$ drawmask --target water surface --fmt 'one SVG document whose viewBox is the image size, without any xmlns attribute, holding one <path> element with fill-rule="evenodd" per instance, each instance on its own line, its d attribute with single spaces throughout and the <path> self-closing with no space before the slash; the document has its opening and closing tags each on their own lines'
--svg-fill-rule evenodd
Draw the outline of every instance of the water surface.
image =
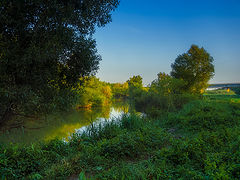
<svg viewBox="0 0 240 180">
<path fill-rule="evenodd" d="M 70 113 L 62 113 L 49 115 L 45 117 L 38 118 L 34 118 L 18 117 L 18 120 L 10 121 L 6 124 L 0 129 L 0 143 L 20 143 L 27 144 L 32 143 L 38 141 L 48 141 L 57 137 L 58 139 L 68 140 L 72 133 L 80 132 L 80 130 L 84 130 L 84 128 L 94 122 L 104 121 L 119 117 L 123 113 L 127 113 L 129 108 L 128 103 L 123 101 L 117 101 L 108 106 L 100 108 L 88 109 L 81 109 L 77 111 L 74 111 Z"/>
</svg>

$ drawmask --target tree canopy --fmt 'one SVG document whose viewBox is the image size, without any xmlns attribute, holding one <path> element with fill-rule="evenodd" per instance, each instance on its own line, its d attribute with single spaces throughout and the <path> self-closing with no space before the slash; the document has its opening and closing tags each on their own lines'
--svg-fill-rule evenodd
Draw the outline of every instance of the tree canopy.
<svg viewBox="0 0 240 180">
<path fill-rule="evenodd" d="M 210 55 L 204 48 L 200 48 L 196 45 L 192 45 L 188 52 L 178 56 L 175 61 L 171 66 L 172 67 L 171 76 L 175 78 L 184 80 L 186 83 L 184 89 L 192 93 L 201 93 L 208 86 L 208 82 L 214 75 L 214 67 L 213 63 L 214 59 Z"/>
<path fill-rule="evenodd" d="M 111 13 L 119 4 L 119 0 L 0 0 L 0 78 L 1 96 L 6 96 L 7 99 L 15 99 L 8 102 L 18 101 L 24 102 L 18 98 L 26 96 L 31 91 L 38 95 L 42 94 L 46 95 L 52 87 L 59 89 L 68 88 L 76 84 L 79 78 L 85 76 L 94 75 L 98 69 L 99 62 L 102 58 L 97 52 L 96 43 L 92 36 L 95 30 L 96 26 L 101 27 L 105 25 L 111 21 Z"/>
<path fill-rule="evenodd" d="M 183 91 L 183 87 L 185 84 L 186 83 L 182 80 L 174 78 L 167 74 L 163 72 L 161 72 L 157 74 L 157 79 L 156 79 L 151 83 L 149 91 L 159 95 L 161 96 L 165 96 L 175 94 L 181 94 Z"/>
<path fill-rule="evenodd" d="M 0 29 L 0 61 L 1 83 L 5 82 L 8 84 L 22 85 L 26 84 L 32 86 L 39 87 L 51 80 L 56 80 L 63 77 L 74 78 L 95 73 L 98 68 L 98 64 L 101 58 L 97 53 L 95 41 L 90 37 L 94 32 L 96 26 L 103 26 L 111 21 L 111 11 L 115 9 L 119 4 L 119 0 L 107 0 L 103 1 L 95 0 L 53 0 L 49 1 L 43 0 L 30 0 L 26 1 L 12 0 L 2 0 L 0 4 L 0 20 L 1 24 Z"/>
<path fill-rule="evenodd" d="M 127 79 L 128 87 L 129 87 L 128 89 L 128 93 L 130 98 L 133 99 L 140 96 L 142 92 L 143 88 L 143 84 L 142 77 L 139 75 L 131 77 L 128 81 Z"/>
<path fill-rule="evenodd" d="M 137 87 L 138 88 L 142 88 L 143 86 L 142 77 L 139 75 L 131 77 L 129 80 L 127 80 L 129 86 Z"/>
</svg>

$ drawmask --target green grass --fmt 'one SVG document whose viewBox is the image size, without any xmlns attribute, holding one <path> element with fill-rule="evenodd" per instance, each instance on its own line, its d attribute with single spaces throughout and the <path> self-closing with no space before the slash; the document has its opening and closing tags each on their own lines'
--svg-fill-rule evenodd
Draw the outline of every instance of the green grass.
<svg viewBox="0 0 240 180">
<path fill-rule="evenodd" d="M 203 99 L 191 101 L 177 112 L 172 112 L 160 117 L 140 117 L 134 114 L 126 115 L 122 117 L 98 126 L 90 126 L 86 132 L 80 135 L 74 134 L 69 143 L 65 143 L 59 140 L 54 140 L 46 143 L 23 147 L 19 146 L 0 147 L 0 174 L 2 179 L 65 179 L 73 175 L 79 175 L 79 179 L 240 179 L 240 109 L 239 96 L 230 94 L 228 98 L 214 94 L 206 95 Z"/>
</svg>

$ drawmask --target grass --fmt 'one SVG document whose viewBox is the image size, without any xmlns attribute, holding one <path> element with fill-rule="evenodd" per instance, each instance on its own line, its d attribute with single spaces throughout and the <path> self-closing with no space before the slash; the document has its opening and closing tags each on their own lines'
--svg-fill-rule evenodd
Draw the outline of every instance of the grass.
<svg viewBox="0 0 240 180">
<path fill-rule="evenodd" d="M 82 135 L 74 134 L 69 143 L 65 143 L 59 140 L 53 140 L 47 143 L 37 144 L 23 147 L 19 146 L 0 147 L 0 178 L 5 179 L 66 179 L 75 174 L 79 175 L 79 179 L 240 179 L 240 109 L 239 96 L 235 95 L 216 95 L 215 93 L 206 95 L 202 100 L 195 100 L 186 104 L 179 112 L 172 112 L 160 117 L 141 117 L 134 114 L 125 114 L 120 118 L 94 126 L 90 126 Z"/>
</svg>

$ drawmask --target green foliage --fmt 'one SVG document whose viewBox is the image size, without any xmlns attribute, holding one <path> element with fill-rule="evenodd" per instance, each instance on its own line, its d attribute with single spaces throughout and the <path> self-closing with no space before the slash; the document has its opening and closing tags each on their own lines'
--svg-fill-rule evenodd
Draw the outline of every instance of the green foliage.
<svg viewBox="0 0 240 180">
<path fill-rule="evenodd" d="M 1 39 L 1 65 L 1 77 L 5 77 L 6 83 L 19 85 L 20 82 L 23 85 L 27 84 L 31 86 L 46 85 L 49 80 L 57 80 L 61 75 L 64 79 L 64 75 L 73 79 L 77 80 L 80 75 L 88 75 L 96 70 L 98 65 L 99 57 L 96 53 L 96 48 L 95 41 L 86 37 L 94 33 L 96 25 L 103 26 L 111 21 L 111 11 L 115 9 L 119 3 L 117 0 L 112 0 L 107 2 L 89 1 L 71 1 L 67 2 L 55 1 L 48 2 L 40 0 L 36 2 L 24 1 L 17 1 L 13 0 L 9 1 L 1 1 L 1 21 L 4 26 L 0 29 Z"/>
<path fill-rule="evenodd" d="M 0 163 L 1 165 L 0 174 L 4 177 L 12 179 L 17 179 L 26 177 L 36 179 L 34 178 L 39 178 L 39 179 L 44 175 L 40 172 L 44 169 L 47 168 L 49 164 L 56 162 L 58 162 L 63 156 L 68 154 L 69 153 L 64 154 L 62 150 L 66 150 L 65 152 L 67 151 L 66 146 L 64 148 L 63 142 L 61 141 L 56 140 L 47 145 L 43 145 L 43 148 L 39 145 L 33 145 L 26 147 L 15 146 L 6 148 L 1 147 L 0 152 L 2 158 Z"/>
<path fill-rule="evenodd" d="M 204 48 L 200 48 L 196 45 L 192 45 L 188 52 L 178 56 L 174 63 L 170 66 L 172 66 L 171 76 L 175 78 L 184 80 L 187 83 L 184 87 L 185 90 L 191 93 L 198 93 L 196 94 L 203 93 L 203 92 L 208 86 L 208 81 L 214 76 L 214 72 L 213 59 L 210 55 Z"/>
<path fill-rule="evenodd" d="M 239 179 L 240 161 L 240 104 L 226 100 L 220 101 L 206 97 L 204 99 L 190 102 L 185 105 L 179 112 L 172 112 L 153 119 L 138 116 L 134 114 L 126 114 L 119 118 L 99 124 L 95 124 L 88 127 L 84 133 L 80 134 L 74 134 L 71 140 L 67 143 L 57 140 L 25 147 L 15 146 L 12 145 L 7 147 L 0 146 L 0 173 L 3 179 L 21 179 L 25 178 L 30 179 L 65 179 L 74 174 L 79 174 L 79 178 L 86 179 L 192 179 Z"/>
<path fill-rule="evenodd" d="M 199 130 L 203 129 L 208 130 L 212 130 L 219 129 L 223 127 L 233 127 L 237 125 L 239 125 L 240 120 L 238 116 L 240 115 L 239 112 L 240 114 L 239 108 L 240 108 L 239 104 L 237 105 L 224 102 L 216 102 L 208 101 L 204 100 L 206 101 L 194 101 L 185 105 L 183 109 L 179 112 L 174 114 L 175 115 L 171 115 L 171 119 L 173 120 L 172 124 L 178 124 L 182 126 L 183 129 L 183 127 L 195 130 Z"/>
<path fill-rule="evenodd" d="M 135 106 L 138 111 L 140 111 L 144 112 L 153 117 L 157 117 L 158 116 L 164 112 L 174 111 L 180 109 L 183 105 L 192 100 L 198 97 L 196 97 L 190 94 L 185 93 L 184 87 L 185 83 L 183 80 L 177 79 L 174 78 L 164 73 L 158 73 L 158 78 L 153 81 L 150 86 L 148 90 L 149 91 L 143 91 L 136 96 L 135 96 L 134 100 Z"/>
<path fill-rule="evenodd" d="M 142 78 L 139 74 L 138 76 L 134 76 L 132 77 L 127 81 L 129 86 L 138 88 L 142 88 L 143 87 L 142 82 Z"/>
<path fill-rule="evenodd" d="M 111 85 L 113 96 L 116 98 L 126 98 L 128 95 L 128 90 L 129 86 L 127 82 L 126 82 L 122 84 L 120 83 L 116 83 L 112 84 L 112 87 Z"/>
<path fill-rule="evenodd" d="M 72 98 L 67 96 L 72 93 L 65 91 L 71 91 L 73 86 L 78 82 L 80 77 L 94 75 L 98 69 L 98 65 L 101 58 L 97 52 L 95 40 L 91 38 L 96 26 L 102 27 L 111 21 L 111 13 L 119 4 L 119 0 L 110 0 L 106 2 L 94 0 L 88 1 L 56 1 L 58 0 L 46 1 L 43 0 L 35 1 L 2 0 L 0 4 L 0 19 L 1 23 L 0 32 L 0 84 L 1 88 L 0 97 L 5 100 L 1 102 L 0 121 L 4 121 L 8 115 L 15 111 L 25 111 L 25 108 L 34 110 L 36 106 L 38 111 L 48 108 L 47 112 L 59 104 L 46 104 L 53 101 L 58 102 L 64 101 L 64 105 Z M 57 99 L 59 95 L 62 96 Z"/>
<path fill-rule="evenodd" d="M 182 94 L 184 91 L 184 87 L 186 83 L 182 80 L 173 78 L 167 74 L 159 72 L 161 73 L 158 74 L 158 78 L 151 83 L 150 87 L 149 92 L 156 93 L 158 95 L 163 96 L 167 96 L 173 94 Z"/>
<path fill-rule="evenodd" d="M 79 108 L 84 107 L 92 107 L 103 106 L 109 103 L 112 97 L 112 92 L 111 87 L 107 84 L 103 82 L 102 82 L 97 78 L 94 76 L 89 77 L 81 78 L 81 83 L 79 83 L 75 90 L 78 95 L 77 107 Z"/>
<path fill-rule="evenodd" d="M 79 175 L 78 179 L 81 180 L 87 180 L 87 178 L 85 176 L 84 172 L 81 172 Z"/>
<path fill-rule="evenodd" d="M 128 92 L 130 99 L 132 99 L 132 100 L 137 97 L 140 96 L 143 90 L 143 87 L 142 78 L 139 74 L 138 76 L 134 76 L 130 78 L 127 82 L 129 87 Z"/>
<path fill-rule="evenodd" d="M 97 53 L 95 40 L 91 38 L 96 25 L 103 26 L 111 21 L 111 13 L 119 4 L 119 0 L 99 1 L 41 1 L 35 2 L 27 1 L 3 0 L 0 4 L 0 21 L 5 26 L 0 27 L 0 99 L 0 124 L 15 112 L 38 114 L 42 112 L 50 112 L 54 110 L 70 108 L 77 104 L 77 108 L 102 106 L 106 105 L 112 97 L 128 97 L 138 110 L 145 112 L 149 116 L 132 114 L 125 114 L 121 117 L 103 123 L 90 125 L 83 133 L 73 135 L 68 143 L 57 139 L 47 142 L 43 142 L 27 146 L 11 145 L 4 147 L 0 144 L 0 173 L 2 179 L 65 179 L 74 174 L 79 174 L 79 179 L 141 179 L 240 179 L 240 109 L 239 90 L 233 89 L 236 94 L 223 91 L 208 92 L 202 99 L 192 94 L 200 94 L 207 86 L 208 81 L 214 74 L 213 58 L 203 49 L 193 45 L 188 52 L 178 57 L 172 67 L 171 76 L 160 72 L 157 79 L 153 81 L 148 88 L 143 87 L 142 76 L 134 76 L 123 84 L 110 84 L 102 82 L 92 75 L 97 71 L 99 62 L 101 58 Z"/>
</svg>

